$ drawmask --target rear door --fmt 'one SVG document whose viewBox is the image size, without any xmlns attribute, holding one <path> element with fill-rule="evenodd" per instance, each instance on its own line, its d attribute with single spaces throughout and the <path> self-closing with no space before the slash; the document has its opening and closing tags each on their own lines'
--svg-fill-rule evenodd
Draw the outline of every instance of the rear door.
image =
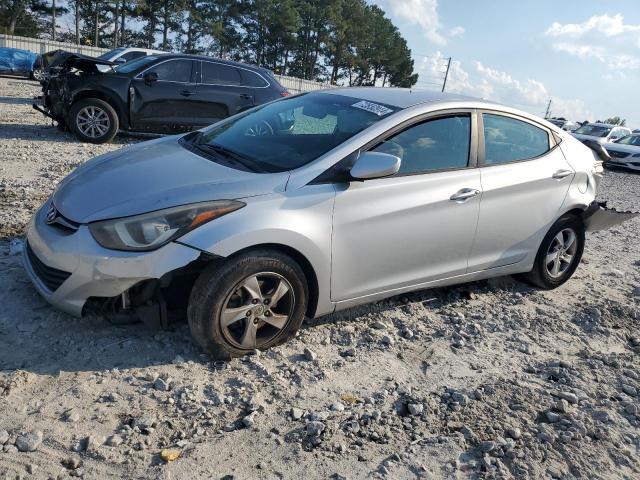
<svg viewBox="0 0 640 480">
<path fill-rule="evenodd" d="M 196 114 L 196 121 L 201 125 L 208 125 L 247 109 L 254 105 L 254 94 L 253 89 L 244 85 L 240 69 L 231 65 L 206 60 L 198 62 L 198 74 L 199 82 L 196 89 L 195 100 L 198 106 Z"/>
<path fill-rule="evenodd" d="M 129 93 L 130 113 L 132 128 L 136 130 L 144 130 L 161 132 L 178 130 L 196 125 L 195 119 L 198 108 L 198 104 L 196 100 L 195 61 L 190 59 L 178 58 L 159 62 L 139 74 L 132 80 Z M 157 73 L 157 81 L 149 82 L 144 81 L 144 75 L 151 72 Z"/>
<path fill-rule="evenodd" d="M 536 252 L 544 236 L 557 218 L 575 172 L 565 159 L 552 132 L 543 126 L 523 118 L 499 112 L 485 111 L 478 116 L 482 132 L 479 137 L 479 160 L 482 189 L 477 233 L 469 260 L 469 272 L 477 271 L 514 264 L 524 260 L 528 254 Z"/>
<path fill-rule="evenodd" d="M 481 190 L 479 170 L 475 168 L 477 145 L 472 112 L 463 110 L 443 113 L 412 123 L 379 142 L 371 150 L 395 155 L 401 158 L 401 169 L 395 176 L 363 181 L 353 181 L 347 185 L 337 185 L 334 213 L 332 252 L 331 296 L 332 301 L 340 301 L 413 286 L 465 273 L 477 223 Z"/>
</svg>

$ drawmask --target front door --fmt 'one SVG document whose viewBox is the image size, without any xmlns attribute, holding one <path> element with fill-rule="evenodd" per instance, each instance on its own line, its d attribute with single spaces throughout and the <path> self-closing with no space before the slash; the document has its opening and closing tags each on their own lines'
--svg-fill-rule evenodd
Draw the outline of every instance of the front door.
<svg viewBox="0 0 640 480">
<path fill-rule="evenodd" d="M 392 177 L 351 183 L 338 189 L 335 202 L 332 250 L 331 298 L 334 302 L 395 290 L 436 280 L 463 274 L 467 271 L 467 260 L 473 241 L 478 216 L 481 188 L 479 171 L 475 167 L 476 145 L 471 112 L 455 112 L 414 123 L 380 142 L 372 150 L 396 155 L 401 158 L 400 172 Z"/>
<path fill-rule="evenodd" d="M 558 217 L 559 211 L 575 173 L 566 160 L 553 135 L 544 127 L 521 118 L 486 112 L 481 115 L 484 131 L 480 142 L 480 171 L 483 190 L 476 238 L 469 260 L 469 272 L 477 271 L 514 264 L 524 260 L 528 254 L 535 253 L 550 227 Z"/>
<path fill-rule="evenodd" d="M 197 93 L 195 100 L 199 103 L 196 115 L 198 124 L 208 125 L 247 109 L 254 105 L 254 89 L 244 85 L 239 70 L 235 66 L 209 61 L 203 61 L 199 63 L 200 75 L 200 81 L 197 86 Z"/>
<path fill-rule="evenodd" d="M 143 131 L 166 132 L 190 128 L 195 125 L 194 116 L 197 110 L 194 60 L 186 59 L 171 59 L 157 64 L 138 75 L 131 81 L 129 96 L 130 114 L 132 129 Z M 156 81 L 148 82 L 143 78 L 146 73 L 154 73 L 158 76 Z"/>
</svg>

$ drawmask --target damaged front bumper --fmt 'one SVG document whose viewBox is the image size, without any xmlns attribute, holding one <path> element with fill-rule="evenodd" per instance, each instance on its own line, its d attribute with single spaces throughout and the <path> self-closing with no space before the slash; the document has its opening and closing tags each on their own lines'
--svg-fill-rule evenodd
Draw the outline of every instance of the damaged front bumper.
<svg viewBox="0 0 640 480">
<path fill-rule="evenodd" d="M 619 211 L 614 208 L 610 208 L 606 206 L 606 202 L 593 202 L 583 214 L 584 223 L 587 231 L 598 231 L 608 229 L 623 223 L 639 215 L 640 215 L 640 212 L 623 211 Z"/>
<path fill-rule="evenodd" d="M 182 268 L 198 259 L 202 252 L 188 246 L 173 242 L 151 252 L 125 252 L 106 250 L 96 243 L 86 225 L 80 225 L 75 231 L 56 223 L 48 224 L 45 217 L 50 202 L 46 202 L 43 207 L 33 217 L 28 227 L 23 255 L 23 264 L 30 279 L 40 294 L 50 303 L 59 309 L 75 316 L 81 316 L 86 302 L 92 297 L 107 298 L 115 297 L 146 280 L 160 279 L 167 274 Z"/>
</svg>

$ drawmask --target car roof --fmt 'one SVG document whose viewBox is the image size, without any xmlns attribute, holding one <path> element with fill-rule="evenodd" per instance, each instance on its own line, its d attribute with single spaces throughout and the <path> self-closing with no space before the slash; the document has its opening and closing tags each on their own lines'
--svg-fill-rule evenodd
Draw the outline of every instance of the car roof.
<svg viewBox="0 0 640 480">
<path fill-rule="evenodd" d="M 227 65 L 249 69 L 262 72 L 269 72 L 269 70 L 265 68 L 250 64 L 221 59 L 204 55 L 187 54 L 165 53 L 164 52 L 161 54 L 163 58 L 180 58 L 198 60 L 205 60 L 214 61 L 218 63 Z"/>
<path fill-rule="evenodd" d="M 621 127 L 618 125 L 610 124 L 599 122 L 590 122 L 592 123 L 588 123 L 588 125 L 599 126 L 613 128 L 617 127 L 624 128 L 626 127 Z"/>
<path fill-rule="evenodd" d="M 330 89 L 319 91 L 322 93 L 344 95 L 376 103 L 380 103 L 403 109 L 411 107 L 419 104 L 430 103 L 471 102 L 483 104 L 488 107 L 498 107 L 504 110 L 505 106 L 498 103 L 463 95 L 418 89 L 387 87 L 383 88 L 379 87 L 349 87 Z"/>
</svg>

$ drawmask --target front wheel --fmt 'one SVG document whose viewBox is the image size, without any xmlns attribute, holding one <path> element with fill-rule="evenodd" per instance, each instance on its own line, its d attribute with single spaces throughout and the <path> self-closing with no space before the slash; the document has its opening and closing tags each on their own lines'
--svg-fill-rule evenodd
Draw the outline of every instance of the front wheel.
<svg viewBox="0 0 640 480">
<path fill-rule="evenodd" d="M 101 99 L 91 98 L 78 100 L 70 109 L 69 114 L 68 125 L 79 140 L 90 143 L 99 144 L 105 143 L 111 141 L 117 133 L 119 127 L 119 123 L 117 113 L 111 105 Z"/>
<path fill-rule="evenodd" d="M 305 276 L 298 264 L 289 256 L 273 251 L 256 251 L 243 254 L 220 265 L 213 265 L 202 273 L 194 285 L 189 301 L 187 316 L 192 336 L 201 347 L 216 358 L 228 358 L 244 355 L 256 349 L 264 350 L 284 342 L 295 333 L 303 322 L 307 304 L 308 290 Z"/>
<path fill-rule="evenodd" d="M 583 222 L 578 217 L 570 215 L 560 218 L 551 228 L 545 237 L 537 253 L 533 270 L 520 276 L 527 283 L 545 289 L 553 289 L 563 284 L 573 275 L 579 264 L 583 253 L 585 238 L 585 231 Z"/>
</svg>

